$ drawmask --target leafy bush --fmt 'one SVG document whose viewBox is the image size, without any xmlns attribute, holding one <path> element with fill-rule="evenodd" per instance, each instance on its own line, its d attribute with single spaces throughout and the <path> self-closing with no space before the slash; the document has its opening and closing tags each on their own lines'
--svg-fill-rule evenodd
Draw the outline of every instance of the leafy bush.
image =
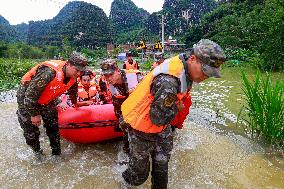
<svg viewBox="0 0 284 189">
<path fill-rule="evenodd" d="M 0 58 L 0 91 L 1 91 L 14 88 L 20 81 L 23 75 L 38 62 L 40 62 L 40 60 L 37 61 L 35 60 L 21 59 L 23 60 L 17 59 L 6 59 Z"/>
<path fill-rule="evenodd" d="M 148 59 L 142 64 L 140 64 L 140 67 L 145 70 L 150 70 L 151 67 L 154 61 L 154 59 Z"/>
<path fill-rule="evenodd" d="M 226 55 L 228 60 L 225 65 L 225 66 L 230 67 L 234 67 L 241 66 L 245 67 L 250 66 L 254 68 L 258 68 L 261 69 L 264 62 L 263 58 L 260 55 L 260 54 L 255 51 L 253 51 L 249 49 L 244 49 L 238 48 L 240 49 L 233 49 L 235 50 L 230 49 L 226 49 L 225 52 Z"/>
</svg>

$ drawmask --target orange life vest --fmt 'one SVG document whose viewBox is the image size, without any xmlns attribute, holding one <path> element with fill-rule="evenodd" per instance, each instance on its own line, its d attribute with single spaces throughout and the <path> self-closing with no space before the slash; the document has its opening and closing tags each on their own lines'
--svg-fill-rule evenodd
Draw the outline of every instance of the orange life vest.
<svg viewBox="0 0 284 189">
<path fill-rule="evenodd" d="M 189 113 L 190 109 L 191 104 L 192 106 L 191 95 L 189 91 L 182 99 L 182 102 L 184 106 L 184 108 L 178 112 L 175 118 L 171 121 L 171 125 L 177 127 L 178 129 L 182 129 L 184 121 Z"/>
<path fill-rule="evenodd" d="M 78 97 L 82 99 L 82 100 L 87 99 L 94 99 L 95 101 L 97 92 L 97 87 L 96 83 L 92 82 L 91 83 L 88 91 L 87 92 L 81 83 L 78 84 Z"/>
<path fill-rule="evenodd" d="M 125 64 L 125 69 L 128 70 L 133 69 L 134 70 L 138 70 L 138 65 L 136 61 L 134 59 L 131 65 L 127 60 L 123 63 Z"/>
<path fill-rule="evenodd" d="M 181 59 L 177 56 L 170 59 L 165 60 L 162 64 L 158 66 L 146 76 L 138 86 L 124 102 L 121 107 L 123 117 L 126 122 L 130 124 L 133 129 L 146 133 L 158 133 L 164 130 L 166 126 L 158 126 L 152 123 L 150 116 L 150 106 L 154 98 L 150 91 L 150 87 L 154 78 L 160 74 L 166 74 L 171 75 L 178 78 L 181 84 L 180 89 L 181 93 L 177 94 L 178 101 L 182 99 L 187 93 L 187 85 L 186 76 L 183 64 Z"/>
<path fill-rule="evenodd" d="M 62 69 L 66 65 L 66 61 L 56 60 L 50 60 L 52 61 L 48 61 L 41 63 L 34 67 L 23 76 L 22 81 L 21 79 L 22 84 L 25 84 L 31 80 L 34 75 L 35 75 L 38 68 L 43 65 L 51 68 L 56 71 L 56 75 L 52 81 L 46 86 L 41 95 L 38 101 L 38 103 L 42 105 L 46 105 L 55 99 L 62 94 L 72 86 L 76 81 L 76 79 L 72 78 L 71 78 L 67 84 L 64 84 L 64 73 Z"/>
</svg>

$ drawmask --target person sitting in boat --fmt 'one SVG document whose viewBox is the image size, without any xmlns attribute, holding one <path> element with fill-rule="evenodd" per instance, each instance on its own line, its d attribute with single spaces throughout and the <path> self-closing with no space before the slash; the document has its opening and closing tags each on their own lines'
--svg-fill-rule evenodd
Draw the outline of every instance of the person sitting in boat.
<svg viewBox="0 0 284 189">
<path fill-rule="evenodd" d="M 158 52 L 160 53 L 155 53 L 154 58 L 155 58 L 155 62 L 152 64 L 151 69 L 151 70 L 158 66 L 159 65 L 165 61 L 163 60 L 165 60 L 162 52 Z"/>
<path fill-rule="evenodd" d="M 111 91 L 110 93 L 109 85 L 106 80 L 104 76 L 102 74 L 98 79 L 98 83 L 97 88 L 98 86 L 99 99 L 102 104 L 106 104 L 111 103 Z"/>
<path fill-rule="evenodd" d="M 133 59 L 132 54 L 133 53 L 129 52 L 127 53 L 126 54 L 127 60 L 125 61 L 123 65 L 123 69 L 128 70 L 132 69 L 134 70 L 138 70 L 139 68 L 139 67 L 138 63 L 134 60 Z"/>
<path fill-rule="evenodd" d="M 78 85 L 78 100 L 77 105 L 80 106 L 86 106 L 97 102 L 98 101 L 97 90 L 97 85 L 94 81 L 96 80 L 93 80 L 94 78 L 93 72 L 90 70 L 85 70 L 81 76 L 80 77 L 80 81 Z"/>
<path fill-rule="evenodd" d="M 109 84 L 111 93 L 112 95 L 112 101 L 114 108 L 115 114 L 118 119 L 120 119 L 122 115 L 121 108 L 122 103 L 126 100 L 131 92 L 137 85 L 141 79 L 141 73 L 137 70 L 125 70 L 119 69 L 114 59 L 107 59 L 102 62 L 101 67 L 101 73 Z M 129 148 L 127 136 L 126 132 L 124 128 L 122 128 L 125 133 L 123 141 L 123 148 L 124 152 L 129 153 Z M 118 127 L 115 129 L 120 130 Z"/>
</svg>

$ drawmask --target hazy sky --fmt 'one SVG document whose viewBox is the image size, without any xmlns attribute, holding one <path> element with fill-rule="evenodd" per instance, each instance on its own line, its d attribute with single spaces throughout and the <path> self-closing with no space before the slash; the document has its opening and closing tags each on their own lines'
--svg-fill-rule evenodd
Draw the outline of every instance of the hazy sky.
<svg viewBox="0 0 284 189">
<path fill-rule="evenodd" d="M 43 20 L 52 18 L 57 15 L 61 8 L 71 0 L 0 0 L 0 14 L 5 18 L 13 25 L 18 24 L 23 22 L 27 23 L 32 20 L 36 21 L 39 20 Z M 143 8 L 151 13 L 161 10 L 164 0 L 132 0 L 139 8 Z M 109 15 L 112 0 L 83 0 L 83 1 L 91 3 L 103 9 L 106 14 Z"/>
</svg>

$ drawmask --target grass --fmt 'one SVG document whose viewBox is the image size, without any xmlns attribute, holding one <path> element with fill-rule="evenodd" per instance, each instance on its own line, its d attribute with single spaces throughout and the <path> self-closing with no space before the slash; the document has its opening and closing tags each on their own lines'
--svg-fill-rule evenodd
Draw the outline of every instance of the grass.
<svg viewBox="0 0 284 189">
<path fill-rule="evenodd" d="M 254 81 L 250 81 L 247 75 L 242 71 L 242 89 L 245 95 L 245 100 L 246 104 L 242 109 L 239 114 L 239 118 L 245 121 L 248 128 L 251 132 L 252 138 L 261 138 L 265 140 L 268 144 L 272 145 L 283 146 L 284 136 L 284 81 L 276 80 L 274 83 L 272 80 L 271 74 L 267 74 L 267 77 L 262 77 L 259 72 L 256 75 Z"/>
<path fill-rule="evenodd" d="M 8 90 L 16 87 L 20 80 L 25 73 L 38 62 L 40 62 L 39 60 L 31 59 L 14 59 L 0 58 L 0 91 Z"/>
</svg>

